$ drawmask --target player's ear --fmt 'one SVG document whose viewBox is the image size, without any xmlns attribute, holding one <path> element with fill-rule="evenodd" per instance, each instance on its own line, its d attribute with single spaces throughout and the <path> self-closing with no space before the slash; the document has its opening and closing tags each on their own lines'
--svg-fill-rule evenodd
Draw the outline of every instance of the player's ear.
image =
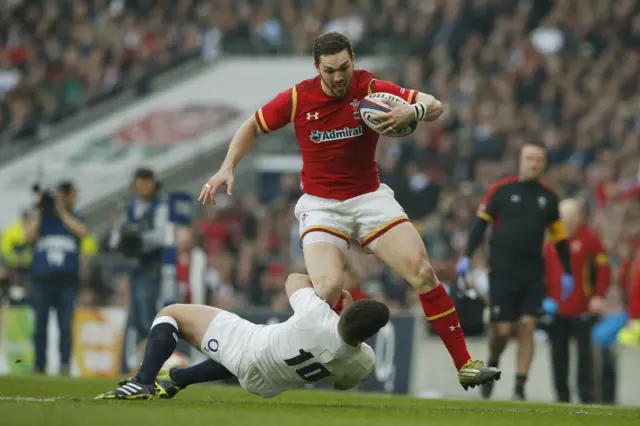
<svg viewBox="0 0 640 426">
<path fill-rule="evenodd" d="M 318 73 L 319 75 L 320 73 L 319 66 L 314 60 L 314 67 Z"/>
</svg>

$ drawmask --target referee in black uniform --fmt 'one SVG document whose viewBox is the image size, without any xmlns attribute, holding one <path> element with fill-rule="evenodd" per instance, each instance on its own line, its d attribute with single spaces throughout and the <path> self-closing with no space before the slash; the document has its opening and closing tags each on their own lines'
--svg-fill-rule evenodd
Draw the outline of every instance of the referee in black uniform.
<svg viewBox="0 0 640 426">
<path fill-rule="evenodd" d="M 478 211 L 476 220 L 470 232 L 466 254 L 457 264 L 457 273 L 463 276 L 469 272 L 470 259 L 478 246 L 482 243 L 487 225 L 493 223 L 489 246 L 489 292 L 492 326 L 489 335 L 489 366 L 497 367 L 515 322 L 519 322 L 519 341 L 514 394 L 513 399 L 525 400 L 524 388 L 534 352 L 534 334 L 545 294 L 543 248 L 545 232 L 548 228 L 556 247 L 565 272 L 562 279 L 564 295 L 568 296 L 573 288 L 570 254 L 563 225 L 559 218 L 558 199 L 554 192 L 538 180 L 545 169 L 547 153 L 544 145 L 529 142 L 521 150 L 518 176 L 505 178 L 492 185 Z M 481 389 L 484 398 L 490 397 L 493 388 L 492 384 Z"/>
</svg>

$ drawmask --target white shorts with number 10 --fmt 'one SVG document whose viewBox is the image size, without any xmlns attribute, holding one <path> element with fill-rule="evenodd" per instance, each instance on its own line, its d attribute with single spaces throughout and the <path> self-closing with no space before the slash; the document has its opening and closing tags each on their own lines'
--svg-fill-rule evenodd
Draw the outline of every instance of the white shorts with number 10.
<svg viewBox="0 0 640 426">
<path fill-rule="evenodd" d="M 295 208 L 295 215 L 299 223 L 301 244 L 303 248 L 316 242 L 329 242 L 335 244 L 345 252 L 348 248 L 348 243 L 352 238 L 360 242 L 365 253 L 373 253 L 378 238 L 390 229 L 399 224 L 408 221 L 408 217 L 398 202 L 394 199 L 394 192 L 386 185 L 382 184 L 376 191 L 342 201 L 322 198 L 307 194 L 303 195 L 298 201 Z"/>
</svg>

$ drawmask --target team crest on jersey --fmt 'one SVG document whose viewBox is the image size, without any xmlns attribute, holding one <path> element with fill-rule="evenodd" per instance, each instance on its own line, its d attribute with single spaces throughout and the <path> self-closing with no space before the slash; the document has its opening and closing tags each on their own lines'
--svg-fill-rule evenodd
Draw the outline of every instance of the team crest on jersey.
<svg viewBox="0 0 640 426">
<path fill-rule="evenodd" d="M 309 136 L 311 141 L 318 144 L 328 142 L 339 140 L 352 138 L 360 136 L 364 133 L 361 125 L 358 126 L 354 128 L 346 127 L 342 129 L 336 129 L 325 131 L 313 130 Z"/>
<path fill-rule="evenodd" d="M 545 209 L 544 208 L 546 205 L 546 201 L 547 201 L 545 197 L 541 196 L 537 197 L 538 203 L 541 209 Z"/>
<path fill-rule="evenodd" d="M 359 105 L 360 103 L 358 99 L 356 98 L 355 97 L 351 103 L 350 101 L 350 106 L 352 106 L 353 110 L 353 116 L 356 120 L 360 121 L 361 119 L 359 111 Z"/>
</svg>

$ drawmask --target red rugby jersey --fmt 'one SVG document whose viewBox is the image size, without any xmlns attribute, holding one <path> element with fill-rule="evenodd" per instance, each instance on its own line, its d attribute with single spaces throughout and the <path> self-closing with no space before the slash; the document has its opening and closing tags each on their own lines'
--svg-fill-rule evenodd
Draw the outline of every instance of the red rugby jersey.
<svg viewBox="0 0 640 426">
<path fill-rule="evenodd" d="M 592 294 L 604 297 L 610 284 L 610 270 L 607 254 L 597 234 L 586 226 L 582 225 L 568 241 L 571 254 L 572 269 L 574 280 L 574 290 L 567 300 L 561 302 L 561 277 L 564 272 L 556 251 L 555 244 L 547 243 L 544 248 L 546 271 L 547 296 L 557 300 L 559 308 L 559 315 L 566 316 L 578 316 L 588 311 L 589 299 Z"/>
<path fill-rule="evenodd" d="M 372 73 L 362 70 L 355 70 L 350 90 L 345 97 L 336 98 L 326 95 L 322 90 L 320 76 L 306 80 L 280 93 L 256 112 L 255 117 L 262 132 L 269 133 L 293 122 L 303 161 L 301 176 L 301 189 L 308 194 L 329 199 L 344 200 L 375 191 L 380 185 L 375 155 L 379 135 L 361 122 L 358 107 L 360 99 L 371 93 L 378 92 L 387 92 L 400 97 L 410 103 L 414 103 L 416 91 L 402 88 L 390 82 L 375 79 Z"/>
</svg>

